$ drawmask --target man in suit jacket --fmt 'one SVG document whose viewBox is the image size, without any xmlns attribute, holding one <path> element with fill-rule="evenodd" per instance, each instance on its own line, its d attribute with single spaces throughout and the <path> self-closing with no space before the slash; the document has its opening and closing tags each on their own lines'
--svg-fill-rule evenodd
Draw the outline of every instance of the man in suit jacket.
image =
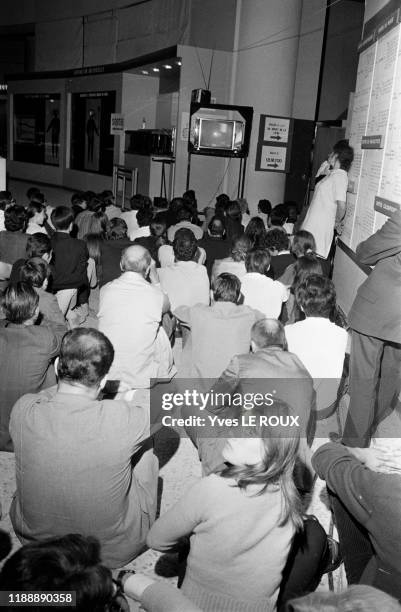
<svg viewBox="0 0 401 612">
<path fill-rule="evenodd" d="M 69 309 L 74 305 L 73 301 L 79 289 L 88 285 L 87 269 L 88 257 L 89 257 L 86 242 L 70 236 L 73 226 L 74 218 L 70 208 L 63 206 L 59 206 L 51 213 L 51 220 L 56 232 L 51 240 L 54 257 L 53 290 L 56 293 L 60 308 L 65 316 Z"/>
<path fill-rule="evenodd" d="M 247 415 L 258 414 L 257 407 L 261 405 L 255 395 L 263 396 L 272 393 L 271 415 L 275 415 L 274 400 L 282 400 L 290 406 L 293 415 L 298 417 L 301 434 L 301 445 L 300 454 L 302 463 L 311 468 L 309 451 L 306 447 L 306 437 L 310 444 L 313 440 L 315 425 L 315 393 L 311 376 L 296 355 L 287 351 L 284 329 L 279 321 L 272 319 L 264 319 L 253 324 L 251 335 L 251 344 L 253 352 L 235 356 L 231 361 L 217 382 L 213 384 L 214 398 L 219 394 L 231 394 L 232 406 L 224 399 L 224 406 L 208 405 L 207 410 L 220 418 L 241 418 L 242 414 Z M 192 431 L 186 428 L 191 438 L 198 448 L 204 473 L 210 473 L 221 467 L 224 461 L 221 454 L 226 438 L 231 436 L 233 428 L 211 426 Z M 238 393 L 243 399 L 239 407 L 234 399 Z M 309 482 L 304 481 L 302 485 L 309 486 Z"/>
<path fill-rule="evenodd" d="M 352 338 L 350 368 L 350 405 L 343 440 L 348 446 L 368 446 L 371 437 L 380 422 L 395 408 L 400 387 L 401 371 L 401 211 L 396 211 L 380 229 L 356 248 L 356 255 L 360 262 L 374 267 L 371 273 L 359 289 L 349 315 L 349 323 L 352 330 Z"/>
<path fill-rule="evenodd" d="M 35 324 L 39 315 L 39 297 L 34 288 L 26 283 L 19 282 L 10 286 L 5 290 L 3 300 L 3 309 L 7 320 L 1 321 L 0 336 L 0 451 L 13 451 L 9 430 L 9 421 L 11 409 L 16 401 L 26 393 L 35 393 L 56 383 L 55 375 L 52 361 L 58 354 L 62 338 L 66 330 L 65 323 L 51 321 L 44 316 L 40 325 Z"/>
</svg>

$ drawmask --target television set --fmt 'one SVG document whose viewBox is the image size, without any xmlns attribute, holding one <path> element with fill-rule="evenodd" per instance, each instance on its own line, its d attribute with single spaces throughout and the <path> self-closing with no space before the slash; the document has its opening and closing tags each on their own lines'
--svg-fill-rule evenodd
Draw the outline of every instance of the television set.
<svg viewBox="0 0 401 612">
<path fill-rule="evenodd" d="M 231 152 L 235 154 L 240 152 L 244 144 L 245 128 L 244 122 L 233 120 L 222 120 L 214 118 L 197 117 L 195 122 L 194 131 L 194 150 L 214 150 Z"/>
</svg>

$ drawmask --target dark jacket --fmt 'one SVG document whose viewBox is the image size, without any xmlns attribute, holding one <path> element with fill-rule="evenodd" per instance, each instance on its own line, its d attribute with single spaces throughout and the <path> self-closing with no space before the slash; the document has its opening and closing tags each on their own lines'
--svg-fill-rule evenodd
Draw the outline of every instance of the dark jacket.
<svg viewBox="0 0 401 612">
<path fill-rule="evenodd" d="M 53 254 L 54 269 L 53 272 L 53 282 L 52 286 L 54 293 L 60 290 L 77 288 L 88 285 L 87 274 L 88 250 L 85 242 L 76 238 L 72 238 L 69 234 L 57 231 L 51 239 Z"/>
<path fill-rule="evenodd" d="M 367 565 L 359 583 L 372 585 L 399 599 L 401 595 L 401 527 L 400 518 L 401 496 L 401 475 L 375 472 L 366 467 L 350 453 L 348 449 L 340 444 L 329 443 L 320 447 L 313 456 L 312 463 L 319 477 L 325 480 L 328 487 L 339 499 L 356 522 L 367 530 L 375 555 Z"/>
<path fill-rule="evenodd" d="M 206 253 L 206 266 L 209 278 L 211 278 L 211 273 L 213 265 L 216 260 L 224 259 L 230 255 L 230 249 L 231 245 L 230 241 L 224 238 L 215 237 L 205 234 L 203 238 L 198 242 L 198 246 L 204 249 Z"/>
<path fill-rule="evenodd" d="M 120 262 L 123 250 L 134 244 L 128 237 L 118 240 L 109 240 L 101 242 L 100 253 L 100 263 L 99 286 L 101 287 L 107 283 L 117 278 L 121 275 Z"/>
<path fill-rule="evenodd" d="M 374 267 L 369 276 L 359 288 L 348 317 L 351 328 L 360 333 L 393 342 L 401 343 L 401 312 L 400 308 L 401 300 L 401 211 L 396 211 L 379 230 L 356 248 L 356 256 L 360 262 Z"/>
<path fill-rule="evenodd" d="M 0 328 L 0 451 L 12 451 L 13 449 L 8 428 L 11 410 L 15 402 L 23 395 L 28 392 L 35 393 L 41 389 L 54 385 L 56 381 L 52 360 L 58 354 L 62 338 L 66 330 L 65 323 L 59 324 L 44 320 L 42 325 L 23 326 L 1 321 Z"/>
</svg>

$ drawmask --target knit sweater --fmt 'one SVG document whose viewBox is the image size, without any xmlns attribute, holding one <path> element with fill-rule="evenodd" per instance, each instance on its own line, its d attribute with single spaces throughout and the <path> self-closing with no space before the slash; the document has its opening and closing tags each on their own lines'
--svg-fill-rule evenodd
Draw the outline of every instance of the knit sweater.
<svg viewBox="0 0 401 612">
<path fill-rule="evenodd" d="M 169 550 L 182 536 L 190 535 L 190 550 L 182 591 L 204 611 L 265 612 L 275 609 L 282 573 L 289 551 L 294 531 L 291 522 L 279 527 L 283 498 L 280 488 L 271 487 L 264 495 L 254 496 L 258 489 L 252 486 L 245 491 L 238 488 L 233 480 L 213 474 L 201 480 L 172 508 L 158 519 L 149 532 L 147 542 L 149 546 L 161 551 Z"/>
</svg>

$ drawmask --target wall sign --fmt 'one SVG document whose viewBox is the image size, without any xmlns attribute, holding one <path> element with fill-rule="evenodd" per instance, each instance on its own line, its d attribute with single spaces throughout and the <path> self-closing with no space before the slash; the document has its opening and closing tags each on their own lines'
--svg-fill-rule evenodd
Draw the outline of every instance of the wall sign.
<svg viewBox="0 0 401 612">
<path fill-rule="evenodd" d="M 393 213 L 401 208 L 400 204 L 396 202 L 386 199 L 380 196 L 375 196 L 374 207 L 375 210 L 387 216 L 391 216 Z"/>
<path fill-rule="evenodd" d="M 286 165 L 287 147 L 274 147 L 270 145 L 263 145 L 261 150 L 260 169 L 263 170 L 267 170 L 279 172 L 284 172 Z"/>
<path fill-rule="evenodd" d="M 258 140 L 255 167 L 255 171 L 280 172 L 289 172 L 291 145 L 293 129 L 293 119 L 285 117 L 265 115 L 261 115 L 260 120 Z"/>
<path fill-rule="evenodd" d="M 110 134 L 113 135 L 123 135 L 124 133 L 124 115 L 119 113 L 111 113 L 110 128 Z"/>
<path fill-rule="evenodd" d="M 265 120 L 264 131 L 264 136 L 263 141 L 268 142 L 275 142 L 284 144 L 288 143 L 290 126 L 290 119 L 285 118 L 275 117 L 266 116 Z"/>
</svg>

